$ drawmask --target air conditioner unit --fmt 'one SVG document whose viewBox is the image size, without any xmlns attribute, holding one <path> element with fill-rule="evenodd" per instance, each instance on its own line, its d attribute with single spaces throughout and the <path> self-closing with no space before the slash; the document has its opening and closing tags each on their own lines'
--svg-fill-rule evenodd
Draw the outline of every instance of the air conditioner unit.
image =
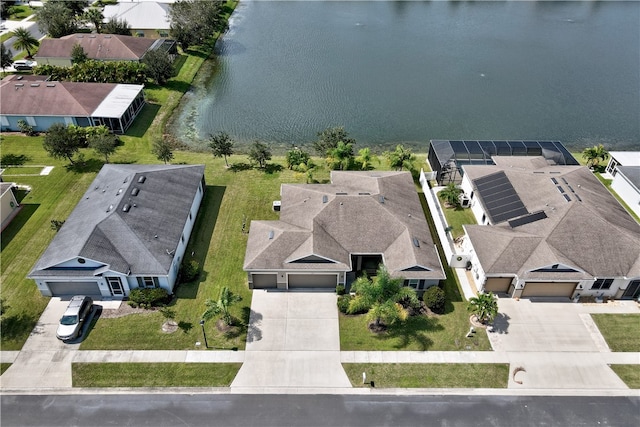
<svg viewBox="0 0 640 427">
<path fill-rule="evenodd" d="M 467 195 L 463 193 L 461 193 L 458 197 L 459 202 L 461 207 L 465 208 L 469 208 L 470 206 L 471 201 Z"/>
</svg>

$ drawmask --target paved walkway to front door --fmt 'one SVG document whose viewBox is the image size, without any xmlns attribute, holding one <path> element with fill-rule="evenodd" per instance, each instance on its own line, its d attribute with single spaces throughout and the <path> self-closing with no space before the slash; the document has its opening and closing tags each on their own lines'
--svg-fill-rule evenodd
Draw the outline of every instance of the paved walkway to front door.
<svg viewBox="0 0 640 427">
<path fill-rule="evenodd" d="M 232 388 L 249 387 L 253 388 L 290 387 L 320 388 L 325 387 L 352 387 L 341 365 L 338 316 L 335 292 L 291 292 L 254 290 L 253 295 L 244 363 L 232 384 Z"/>
</svg>

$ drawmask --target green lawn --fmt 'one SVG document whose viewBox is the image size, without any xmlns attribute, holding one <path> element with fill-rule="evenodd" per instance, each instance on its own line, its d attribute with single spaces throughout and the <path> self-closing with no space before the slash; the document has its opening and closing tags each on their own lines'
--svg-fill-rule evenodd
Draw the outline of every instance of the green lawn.
<svg viewBox="0 0 640 427">
<path fill-rule="evenodd" d="M 9 20 L 20 21 L 34 14 L 35 10 L 30 7 L 26 5 L 18 5 L 11 7 L 12 13 L 9 17 Z"/>
<path fill-rule="evenodd" d="M 379 388 L 506 388 L 508 383 L 509 365 L 505 364 L 348 364 L 344 363 L 343 367 L 354 387 L 372 387 L 371 381 L 374 387 Z M 362 382 L 362 372 L 366 372 L 366 384 Z"/>
<path fill-rule="evenodd" d="M 640 389 L 640 365 L 632 364 L 626 364 L 621 365 L 610 365 L 611 368 L 629 388 L 634 389 Z"/>
<path fill-rule="evenodd" d="M 72 363 L 72 387 L 208 387 L 229 387 L 241 366 L 240 363 L 217 364 L 209 363 L 118 363 L 117 365 L 108 363 Z"/>
<path fill-rule="evenodd" d="M 590 314 L 612 351 L 617 352 L 640 352 L 640 314 Z"/>
<path fill-rule="evenodd" d="M 0 375 L 2 375 L 12 364 L 10 363 L 0 363 Z"/>
<path fill-rule="evenodd" d="M 394 351 L 404 350 L 409 351 L 466 351 L 479 351 L 492 350 L 484 329 L 477 328 L 475 336 L 471 338 L 465 338 L 470 326 L 469 317 L 465 302 L 454 302 L 452 311 L 444 315 L 436 316 L 412 316 L 403 324 L 392 325 L 386 332 L 381 334 L 373 333 L 368 330 L 365 315 L 351 316 L 340 314 L 339 318 L 340 328 L 340 342 L 342 351 L 363 351 L 367 350 Z"/>
<path fill-rule="evenodd" d="M 470 208 L 445 208 L 442 202 L 440 204 L 446 220 L 449 226 L 453 227 L 451 234 L 454 239 L 455 239 L 464 235 L 464 231 L 461 225 L 470 224 L 476 224 L 475 216 Z"/>
</svg>

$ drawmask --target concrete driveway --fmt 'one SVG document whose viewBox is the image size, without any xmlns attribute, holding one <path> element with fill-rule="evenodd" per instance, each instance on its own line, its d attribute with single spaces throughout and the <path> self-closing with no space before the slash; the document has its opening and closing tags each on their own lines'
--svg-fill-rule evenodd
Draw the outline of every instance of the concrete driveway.
<svg viewBox="0 0 640 427">
<path fill-rule="evenodd" d="M 508 298 L 500 298 L 498 304 L 500 313 L 494 323 L 494 331 L 487 333 L 495 352 L 506 352 L 512 371 L 509 380 L 509 388 L 548 389 L 623 389 L 627 387 L 607 365 L 612 353 L 593 321 L 589 313 L 594 312 L 638 312 L 635 305 L 616 302 L 617 306 L 596 305 L 590 306 L 568 302 L 539 301 L 526 299 L 517 300 Z M 514 375 L 514 368 L 523 368 L 524 370 Z"/>
<path fill-rule="evenodd" d="M 599 351 L 608 349 L 588 314 L 582 310 L 582 305 L 569 302 L 538 301 L 526 299 L 517 300 L 509 298 L 500 298 L 498 302 L 500 314 L 494 322 L 494 332 L 488 334 L 495 351 L 539 352 L 544 351 L 560 352 L 564 351 L 581 352 Z"/>
<path fill-rule="evenodd" d="M 73 359 L 78 351 L 82 339 L 66 343 L 56 339 L 56 331 L 60 318 L 68 305 L 70 298 L 62 299 L 58 297 L 52 297 L 33 330 L 13 363 L 2 376 L 2 388 L 30 388 L 34 387 L 43 388 L 72 387 L 71 368 Z M 84 335 L 91 319 L 83 325 Z M 98 300 L 97 305 L 104 304 Z M 97 308 L 94 304 L 94 314 Z M 112 302 L 104 302 L 108 304 Z"/>
<path fill-rule="evenodd" d="M 331 292 L 289 292 L 254 290 L 253 295 L 244 364 L 231 385 L 232 388 L 249 387 L 352 387 L 340 363 L 340 351 L 338 317 L 335 294 Z"/>
</svg>

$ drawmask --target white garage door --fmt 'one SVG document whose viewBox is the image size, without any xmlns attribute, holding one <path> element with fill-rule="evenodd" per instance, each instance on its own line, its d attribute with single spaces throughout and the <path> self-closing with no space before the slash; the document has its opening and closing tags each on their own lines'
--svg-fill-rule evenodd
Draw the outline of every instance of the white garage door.
<svg viewBox="0 0 640 427">
<path fill-rule="evenodd" d="M 252 279 L 253 289 L 258 289 L 277 288 L 277 274 L 252 274 Z"/>
<path fill-rule="evenodd" d="M 337 285 L 337 274 L 288 274 L 288 288 L 335 288 Z"/>
<path fill-rule="evenodd" d="M 521 297 L 564 297 L 571 298 L 572 295 L 576 287 L 577 283 L 568 283 L 546 282 L 527 282 L 522 293 Z"/>
<path fill-rule="evenodd" d="M 46 282 L 53 296 L 69 296 L 78 295 L 101 296 L 101 293 L 97 282 L 86 281 L 88 282 Z"/>
</svg>

